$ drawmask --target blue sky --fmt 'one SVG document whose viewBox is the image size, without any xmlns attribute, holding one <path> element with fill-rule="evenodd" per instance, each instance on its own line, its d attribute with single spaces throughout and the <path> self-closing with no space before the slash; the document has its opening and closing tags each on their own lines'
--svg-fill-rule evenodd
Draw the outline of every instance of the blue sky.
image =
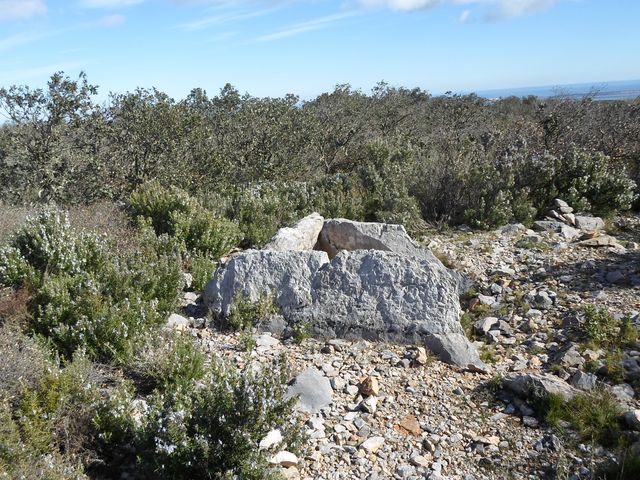
<svg viewBox="0 0 640 480">
<path fill-rule="evenodd" d="M 291 92 L 308 99 L 343 82 L 367 91 L 380 79 L 397 86 L 420 87 L 433 93 L 542 85 L 640 79 L 640 1 L 634 0 L 138 0 L 0 0 L 0 86 L 19 84 L 43 87 L 52 72 L 62 70 L 73 76 L 84 69 L 91 83 L 99 85 L 102 95 L 153 86 L 177 98 L 182 98 L 195 86 L 214 94 L 228 81 L 241 91 L 260 96 L 280 96 Z"/>
</svg>

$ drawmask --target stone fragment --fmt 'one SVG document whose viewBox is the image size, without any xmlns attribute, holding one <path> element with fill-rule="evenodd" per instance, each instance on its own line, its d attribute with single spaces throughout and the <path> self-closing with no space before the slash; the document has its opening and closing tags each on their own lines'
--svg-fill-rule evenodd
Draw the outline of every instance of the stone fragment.
<svg viewBox="0 0 640 480">
<path fill-rule="evenodd" d="M 329 379 L 322 374 L 319 370 L 314 367 L 310 367 L 301 374 L 296 377 L 287 389 L 286 398 L 290 398 L 294 396 L 298 395 L 298 399 L 297 408 L 302 411 L 313 413 L 319 412 L 322 408 L 331 404 L 333 391 Z"/>
<path fill-rule="evenodd" d="M 295 467 L 298 463 L 298 459 L 296 455 L 290 452 L 286 451 L 281 451 L 276 454 L 269 459 L 269 463 L 276 465 L 279 465 L 286 468 L 289 467 Z"/>
<path fill-rule="evenodd" d="M 617 240 L 616 238 L 609 235 L 602 235 L 581 241 L 577 243 L 582 246 L 593 247 L 603 247 L 624 248 Z"/>
<path fill-rule="evenodd" d="M 265 250 L 289 251 L 298 251 L 313 250 L 317 242 L 319 234 L 323 227 L 324 223 L 324 218 L 315 212 L 300 220 L 294 227 L 290 227 L 281 228 L 269 242 L 264 247 Z"/>
<path fill-rule="evenodd" d="M 636 431 L 640 431 L 640 410 L 635 409 L 627 412 L 624 417 L 627 424 L 631 429 Z"/>
<path fill-rule="evenodd" d="M 415 416 L 411 415 L 407 415 L 401 419 L 397 426 L 402 432 L 415 436 L 419 436 L 422 432 L 419 422 Z"/>
<path fill-rule="evenodd" d="M 378 436 L 370 437 L 360 444 L 360 448 L 361 448 L 370 453 L 376 453 L 383 446 L 385 441 L 384 437 Z"/>
<path fill-rule="evenodd" d="M 280 443 L 284 439 L 279 429 L 276 429 L 269 432 L 259 443 L 259 449 L 264 450 L 268 449 Z"/>
<path fill-rule="evenodd" d="M 189 319 L 181 315 L 175 313 L 170 315 L 166 323 L 166 328 L 181 329 L 188 327 L 190 323 Z"/>
<path fill-rule="evenodd" d="M 571 399 L 577 392 L 577 390 L 559 378 L 550 374 L 537 374 L 532 373 L 528 374 L 520 374 L 510 376 L 504 379 L 503 384 L 506 388 L 523 398 L 542 397 L 548 394 L 556 394 L 561 396 L 566 400 Z"/>
<path fill-rule="evenodd" d="M 593 231 L 602 230 L 606 227 L 603 219 L 599 217 L 595 217 L 579 215 L 575 215 L 575 224 L 578 229 L 586 231 Z"/>
<path fill-rule="evenodd" d="M 380 388 L 379 387 L 379 383 L 377 378 L 372 376 L 368 376 L 360 383 L 360 393 L 364 396 L 369 396 L 373 395 L 378 396 Z"/>
</svg>

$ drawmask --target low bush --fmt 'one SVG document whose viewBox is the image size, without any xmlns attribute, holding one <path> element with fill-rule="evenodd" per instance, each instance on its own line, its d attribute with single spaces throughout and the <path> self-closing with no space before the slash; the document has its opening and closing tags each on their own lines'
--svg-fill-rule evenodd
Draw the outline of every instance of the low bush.
<svg viewBox="0 0 640 480">
<path fill-rule="evenodd" d="M 581 393 L 566 401 L 559 395 L 551 394 L 539 397 L 534 406 L 540 417 L 549 425 L 562 431 L 564 425 L 568 425 L 573 431 L 577 433 L 582 441 L 596 442 L 605 446 L 617 446 L 617 441 L 620 437 L 620 423 L 622 412 L 615 396 L 605 389 L 599 389 L 589 393 Z"/>
<path fill-rule="evenodd" d="M 301 436 L 293 411 L 294 399 L 284 400 L 287 372 L 281 361 L 272 366 L 248 364 L 241 371 L 225 363 L 214 363 L 201 381 L 186 388 L 178 388 L 162 393 L 156 391 L 142 408 L 133 399 L 131 389 L 125 390 L 105 401 L 96 420 L 102 431 L 103 449 L 110 451 L 112 456 L 122 458 L 126 453 L 117 454 L 127 444 L 132 445 L 137 457 L 136 478 L 171 478 L 180 479 L 203 478 L 237 478 L 257 479 L 276 478 L 268 465 L 267 452 L 257 449 L 258 442 L 271 430 L 279 428 L 284 438 L 277 448 L 295 451 L 300 447 Z"/>
<path fill-rule="evenodd" d="M 49 339 L 58 353 L 69 360 L 75 351 L 85 349 L 92 358 L 103 360 L 125 360 L 151 327 L 160 324 L 176 306 L 181 276 L 180 257 L 175 255 L 175 249 L 167 239 L 159 239 L 148 232 L 142 235 L 136 248 L 121 254 L 113 251 L 111 245 L 104 237 L 78 232 L 71 228 L 66 213 L 54 210 L 48 210 L 34 218 L 30 219 L 0 256 L 0 278 L 4 284 L 23 285 L 33 293 L 28 305 L 30 330 Z"/>
<path fill-rule="evenodd" d="M 639 333 L 637 327 L 631 322 L 630 318 L 617 319 L 605 308 L 598 308 L 593 305 L 586 305 L 583 310 L 582 321 L 580 328 L 588 343 L 598 348 L 603 348 L 614 349 L 632 345 L 637 341 Z"/>
<path fill-rule="evenodd" d="M 152 335 L 137 352 L 127 367 L 130 374 L 134 377 L 137 387 L 147 393 L 156 390 L 167 392 L 178 389 L 186 390 L 205 375 L 205 355 L 194 343 L 191 338 L 172 332 L 165 332 Z"/>
<path fill-rule="evenodd" d="M 262 295 L 256 303 L 247 297 L 237 293 L 234 299 L 230 314 L 225 320 L 228 326 L 237 331 L 241 330 L 250 329 L 257 326 L 271 315 L 277 313 L 278 309 L 272 296 L 268 295 Z"/>
<path fill-rule="evenodd" d="M 217 258 L 226 253 L 240 242 L 242 235 L 236 224 L 223 218 L 218 218 L 212 213 L 204 209 L 197 201 L 182 190 L 175 187 L 165 188 L 157 182 L 150 182 L 143 185 L 133 192 L 129 200 L 129 209 L 133 217 L 143 223 L 148 222 L 153 228 L 157 235 L 168 235 L 178 242 L 184 242 L 185 248 L 189 251 L 208 255 L 213 258 Z"/>
</svg>

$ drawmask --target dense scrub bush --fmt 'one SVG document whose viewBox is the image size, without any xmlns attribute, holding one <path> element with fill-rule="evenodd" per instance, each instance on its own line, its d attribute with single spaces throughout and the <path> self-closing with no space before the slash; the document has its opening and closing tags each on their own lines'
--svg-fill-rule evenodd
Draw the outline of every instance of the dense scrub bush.
<svg viewBox="0 0 640 480">
<path fill-rule="evenodd" d="M 17 234 L 9 246 L 0 250 L 0 281 L 7 286 L 24 283 L 31 292 L 32 298 L 29 304 L 31 330 L 49 339 L 61 355 L 69 359 L 77 349 L 86 349 L 90 356 L 101 359 L 125 359 L 130 355 L 137 342 L 144 336 L 149 328 L 160 324 L 175 307 L 181 278 L 180 261 L 169 241 L 157 238 L 148 231 L 135 249 L 122 254 L 115 253 L 106 239 L 92 234 L 80 233 L 71 228 L 66 214 L 55 210 L 48 210 L 29 221 Z"/>
<path fill-rule="evenodd" d="M 259 450 L 256 445 L 271 429 L 280 428 L 285 442 L 278 448 L 298 449 L 301 434 L 293 421 L 293 399 L 284 400 L 286 371 L 281 363 L 271 366 L 248 365 L 240 371 L 225 363 L 214 363 L 204 378 L 197 383 L 163 392 L 157 391 L 143 405 L 133 399 L 131 389 L 125 389 L 107 399 L 95 420 L 102 432 L 103 448 L 114 454 L 127 443 L 133 445 L 138 459 L 136 477 L 141 478 L 174 478 L 178 479 L 205 478 L 221 479 L 236 476 L 249 479 L 272 478 L 267 462 L 267 453 Z"/>
<path fill-rule="evenodd" d="M 129 200 L 129 210 L 134 217 L 150 223 L 157 235 L 166 234 L 178 241 L 183 242 L 189 251 L 204 253 L 216 259 L 238 244 L 241 239 L 241 234 L 236 224 L 225 219 L 216 217 L 210 212 L 204 209 L 197 201 L 182 190 L 175 187 L 165 188 L 158 182 L 150 182 L 143 185 L 133 192 Z"/>
<path fill-rule="evenodd" d="M 87 358 L 79 355 L 62 370 L 53 365 L 40 371 L 37 383 L 24 386 L 18 397 L 8 398 L 4 392 L 0 392 L 0 475 L 4 474 L 11 478 L 75 479 L 85 478 L 82 466 L 87 445 L 91 442 L 92 428 L 92 418 L 95 414 L 94 408 L 99 395 L 96 382 L 99 377 Z"/>
</svg>

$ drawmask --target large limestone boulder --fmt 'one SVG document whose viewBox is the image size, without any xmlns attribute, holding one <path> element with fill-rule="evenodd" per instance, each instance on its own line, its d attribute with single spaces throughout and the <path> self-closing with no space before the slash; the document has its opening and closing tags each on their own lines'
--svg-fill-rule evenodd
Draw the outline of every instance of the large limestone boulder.
<svg viewBox="0 0 640 480">
<path fill-rule="evenodd" d="M 308 321 L 316 335 L 328 337 L 357 338 L 428 344 L 445 361 L 465 367 L 485 368 L 473 346 L 466 340 L 458 320 L 460 313 L 456 280 L 440 262 L 378 250 L 359 250 L 350 252 L 343 250 L 329 262 L 327 254 L 321 251 L 249 251 L 235 256 L 224 266 L 218 269 L 205 289 L 204 300 L 216 316 L 229 315 L 234 296 L 241 294 L 256 302 L 264 294 L 272 294 L 288 324 Z"/>
<path fill-rule="evenodd" d="M 458 294 L 464 294 L 472 285 L 471 281 L 458 272 L 446 268 L 431 251 L 421 246 L 410 237 L 402 225 L 367 222 L 359 222 L 346 219 L 330 219 L 325 221 L 315 248 L 326 252 L 332 259 L 339 251 L 374 250 L 393 252 L 408 257 L 428 261 L 432 267 L 448 273 L 455 281 Z"/>
<path fill-rule="evenodd" d="M 235 296 L 240 295 L 255 303 L 264 295 L 272 295 L 285 316 L 291 311 L 311 304 L 311 283 L 317 270 L 329 262 L 327 253 L 319 251 L 283 251 L 249 250 L 231 258 L 227 263 L 216 271 L 213 278 L 205 287 L 203 299 L 215 315 L 229 316 Z"/>
<path fill-rule="evenodd" d="M 362 338 L 370 340 L 405 341 L 418 342 L 425 335 L 435 333 L 462 332 L 459 322 L 460 308 L 454 279 L 437 265 L 422 259 L 406 257 L 395 253 L 373 250 L 359 250 L 350 252 L 343 250 L 334 257 L 330 264 L 316 272 L 312 284 L 312 303 L 310 307 L 297 313 L 311 324 L 317 334 L 331 337 L 352 338 Z"/>
<path fill-rule="evenodd" d="M 264 247 L 265 250 L 289 251 L 304 251 L 314 249 L 324 224 L 324 218 L 315 212 L 300 220 L 294 227 L 289 227 L 281 228 L 271 240 Z"/>
</svg>

